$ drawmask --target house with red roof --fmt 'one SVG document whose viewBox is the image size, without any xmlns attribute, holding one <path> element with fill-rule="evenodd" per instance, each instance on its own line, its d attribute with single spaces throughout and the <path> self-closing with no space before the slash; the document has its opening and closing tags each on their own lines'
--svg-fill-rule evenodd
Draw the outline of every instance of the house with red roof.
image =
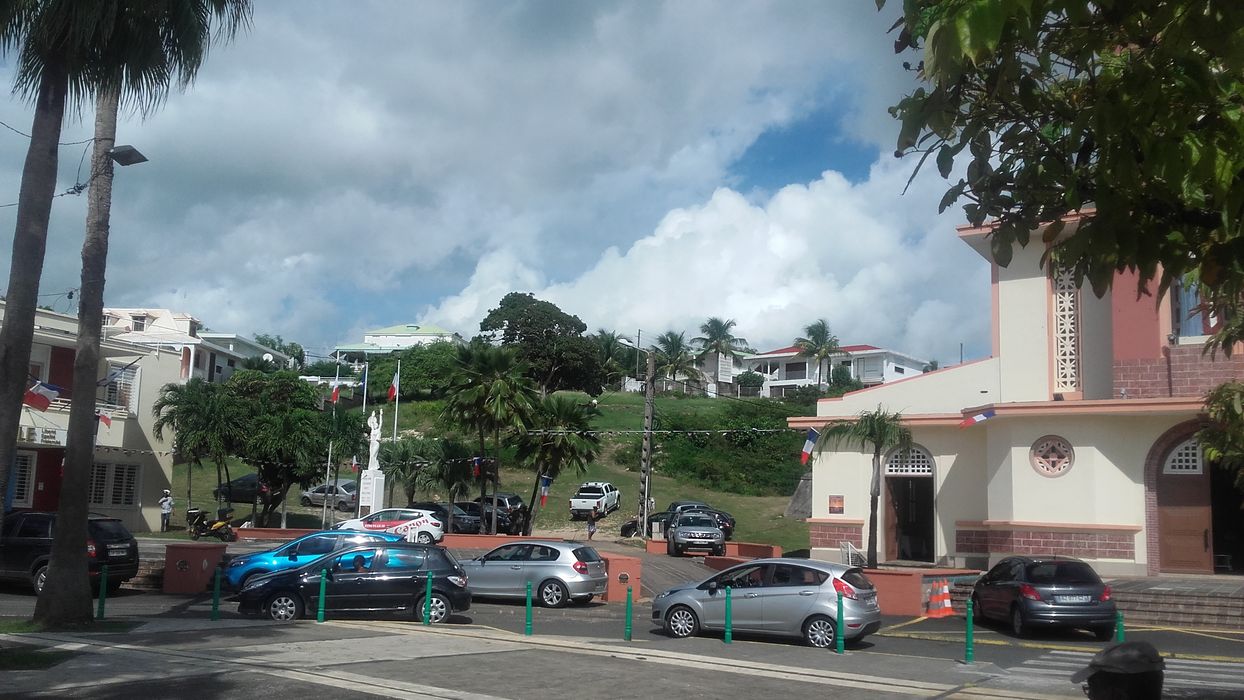
<svg viewBox="0 0 1244 700">
<path fill-rule="evenodd" d="M 765 382 L 756 395 L 777 398 L 798 387 L 829 383 L 833 367 L 849 367 L 852 378 L 868 387 L 920 375 L 928 365 L 926 361 L 897 351 L 866 344 L 840 345 L 840 352 L 821 362 L 819 368 L 815 359 L 793 346 L 742 356 L 740 371 L 752 371 L 764 376 Z"/>
</svg>

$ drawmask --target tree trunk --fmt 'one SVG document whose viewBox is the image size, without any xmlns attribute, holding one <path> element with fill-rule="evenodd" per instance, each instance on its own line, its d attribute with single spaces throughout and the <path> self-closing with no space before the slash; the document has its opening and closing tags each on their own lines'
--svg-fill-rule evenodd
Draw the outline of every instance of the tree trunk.
<svg viewBox="0 0 1244 700">
<path fill-rule="evenodd" d="M 535 482 L 533 487 L 530 504 L 527 510 L 527 515 L 523 524 L 522 533 L 527 536 L 531 535 L 533 529 L 533 525 L 538 509 L 538 498 L 541 480 L 544 475 L 544 468 L 537 466 Z"/>
<path fill-rule="evenodd" d="M 58 62 L 46 63 L 36 99 L 30 142 L 24 163 L 17 210 L 4 320 L 0 330 L 0 495 L 5 513 L 11 508 L 8 486 L 15 464 L 15 445 L 22 412 L 22 399 L 29 384 L 30 359 L 38 291 L 45 257 L 48 226 L 56 182 L 58 161 L 58 141 L 60 136 L 68 83 L 64 68 Z"/>
<path fill-rule="evenodd" d="M 493 477 L 492 521 L 491 526 L 491 530 L 494 534 L 497 533 L 498 513 L 497 514 L 498 501 L 497 492 L 499 480 L 500 458 L 500 453 L 499 428 L 494 428 L 494 447 L 496 451 L 492 473 Z"/>
<path fill-rule="evenodd" d="M 486 454 L 485 434 L 482 425 L 478 429 L 480 445 L 479 454 L 479 466 L 480 471 L 479 475 L 481 492 L 480 499 L 481 508 L 484 505 L 487 492 L 487 481 L 484 470 L 484 461 Z M 489 530 L 487 520 L 482 518 L 482 525 L 485 531 L 495 534 L 494 531 Z"/>
<path fill-rule="evenodd" d="M 868 531 L 867 562 L 869 568 L 876 569 L 878 564 L 877 547 L 877 529 L 878 509 L 880 489 L 881 450 L 879 445 L 874 449 L 872 476 L 870 491 L 870 509 Z"/>
<path fill-rule="evenodd" d="M 109 153 L 115 140 L 118 100 L 117 92 L 105 91 L 98 96 L 85 237 L 83 248 L 77 337 L 73 367 L 73 390 L 58 511 L 45 587 L 36 602 L 34 620 L 41 627 L 59 627 L 69 624 L 91 624 L 93 617 L 86 548 L 90 474 L 92 470 L 99 419 L 96 410 L 96 388 L 98 379 L 113 168 Z"/>
</svg>

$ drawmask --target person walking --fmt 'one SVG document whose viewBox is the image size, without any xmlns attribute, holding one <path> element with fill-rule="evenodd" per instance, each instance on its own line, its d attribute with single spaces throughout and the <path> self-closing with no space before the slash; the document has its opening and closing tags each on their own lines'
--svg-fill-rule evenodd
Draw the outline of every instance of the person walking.
<svg viewBox="0 0 1244 700">
<path fill-rule="evenodd" d="M 169 529 L 171 514 L 173 510 L 173 500 L 170 490 L 165 489 L 161 498 L 158 502 L 161 510 L 161 532 L 167 532 Z"/>
<path fill-rule="evenodd" d="M 594 506 L 587 519 L 587 537 L 588 541 L 591 541 L 597 529 L 596 523 L 600 516 L 598 508 Z"/>
</svg>

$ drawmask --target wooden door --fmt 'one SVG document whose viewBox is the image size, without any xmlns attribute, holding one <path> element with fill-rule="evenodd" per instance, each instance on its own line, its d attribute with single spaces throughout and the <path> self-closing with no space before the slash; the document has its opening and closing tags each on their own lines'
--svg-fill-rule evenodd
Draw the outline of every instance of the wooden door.
<svg viewBox="0 0 1244 700">
<path fill-rule="evenodd" d="M 1193 473 L 1159 473 L 1157 490 L 1160 552 L 1160 570 L 1164 572 L 1191 573 L 1213 573 L 1213 555 L 1212 510 L 1210 496 L 1210 475 L 1203 469 Z"/>
<path fill-rule="evenodd" d="M 884 477 L 885 486 L 882 494 L 884 518 L 884 550 L 883 555 L 885 561 L 897 561 L 899 557 L 899 533 L 898 500 L 901 492 L 897 490 L 896 478 Z"/>
</svg>

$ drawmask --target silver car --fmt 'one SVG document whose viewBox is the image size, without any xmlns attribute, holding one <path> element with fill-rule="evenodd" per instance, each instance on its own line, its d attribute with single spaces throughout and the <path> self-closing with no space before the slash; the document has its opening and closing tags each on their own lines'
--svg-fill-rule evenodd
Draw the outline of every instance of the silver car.
<svg viewBox="0 0 1244 700">
<path fill-rule="evenodd" d="M 687 550 L 704 550 L 718 556 L 725 555 L 725 536 L 714 517 L 706 513 L 690 512 L 675 516 L 674 525 L 666 532 L 667 552 L 670 556 L 680 556 Z"/>
<path fill-rule="evenodd" d="M 578 542 L 540 541 L 524 541 L 502 545 L 475 559 L 460 563 L 467 573 L 472 596 L 479 597 L 525 599 L 527 583 L 531 583 L 534 602 L 547 607 L 562 607 L 569 601 L 584 603 L 605 592 L 608 578 L 605 563 L 595 549 Z"/>
<path fill-rule="evenodd" d="M 836 644 L 838 592 L 843 594 L 844 641 L 857 642 L 880 628 L 880 611 L 874 586 L 859 568 L 815 560 L 784 558 L 751 560 L 725 570 L 699 583 L 690 583 L 661 592 L 652 602 L 652 621 L 662 626 L 669 636 L 680 638 L 690 637 L 702 630 L 724 630 L 726 589 L 731 589 L 732 631 L 801 637 L 811 646 L 823 648 Z"/>
<path fill-rule="evenodd" d="M 327 496 L 330 505 L 341 512 L 353 512 L 357 503 L 358 496 L 355 481 L 343 481 L 335 484 L 322 484 L 303 492 L 300 501 L 303 506 L 322 506 Z"/>
</svg>

